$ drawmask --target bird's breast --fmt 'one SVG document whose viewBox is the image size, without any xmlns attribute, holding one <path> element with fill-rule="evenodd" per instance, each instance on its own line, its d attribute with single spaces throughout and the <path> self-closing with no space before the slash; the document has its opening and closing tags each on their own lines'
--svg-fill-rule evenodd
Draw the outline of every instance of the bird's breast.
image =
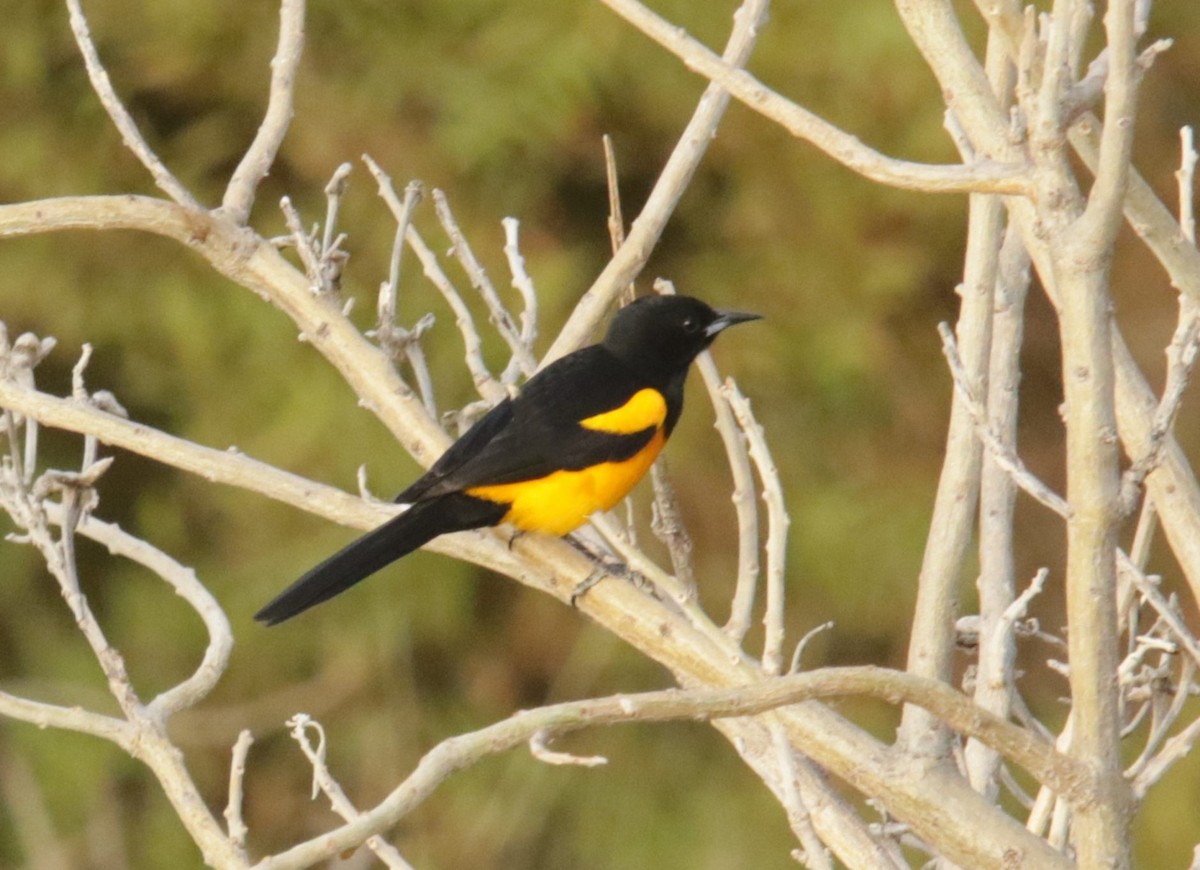
<svg viewBox="0 0 1200 870">
<path fill-rule="evenodd" d="M 665 433 L 660 424 L 648 443 L 637 453 L 625 460 L 603 462 L 578 470 L 560 470 L 536 480 L 469 488 L 467 494 L 510 506 L 503 520 L 523 530 L 563 536 L 581 525 L 591 513 L 610 509 L 628 494 L 649 469 L 665 443 Z M 588 419 L 603 421 L 603 426 L 589 426 L 604 431 L 616 432 L 615 426 L 624 425 L 635 415 L 627 410 L 636 397 L 620 409 Z M 639 430 L 631 429 L 620 434 L 631 434 Z M 656 391 L 646 390 L 657 396 L 662 399 Z M 659 424 L 651 423 L 643 429 Z"/>
</svg>

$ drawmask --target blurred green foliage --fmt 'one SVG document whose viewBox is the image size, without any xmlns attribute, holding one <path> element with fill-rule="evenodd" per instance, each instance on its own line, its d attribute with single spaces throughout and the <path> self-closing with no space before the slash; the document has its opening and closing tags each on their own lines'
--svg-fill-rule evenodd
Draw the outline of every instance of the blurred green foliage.
<svg viewBox="0 0 1200 870">
<path fill-rule="evenodd" d="M 949 390 L 933 325 L 955 315 L 966 209 L 962 196 L 920 196 L 868 184 L 735 103 L 644 276 L 668 275 L 682 291 L 766 314 L 767 321 L 721 342 L 717 357 L 754 400 L 786 482 L 792 517 L 789 575 L 793 636 L 831 618 L 838 626 L 812 643 L 807 663 L 902 664 L 919 560 L 940 460 Z M 278 849 L 334 823 L 329 811 L 307 801 L 309 771 L 281 724 L 301 708 L 325 722 L 332 768 L 360 807 L 380 799 L 436 740 L 535 703 L 667 685 L 668 676 L 556 603 L 446 559 L 422 553 L 300 621 L 266 632 L 249 617 L 268 596 L 351 535 L 298 512 L 122 454 L 103 484 L 101 513 L 193 566 L 230 612 L 239 645 L 215 695 L 174 727 L 214 808 L 224 806 L 228 751 L 240 727 L 255 729 L 246 805 L 254 853 Z M 312 2 L 294 123 L 252 218 L 264 235 L 283 232 L 277 201 L 287 193 L 310 222 L 323 216 L 322 186 L 337 165 L 368 151 L 401 183 L 412 177 L 446 190 L 460 222 L 499 286 L 507 284 L 499 217 L 520 217 L 524 252 L 542 297 L 542 347 L 608 256 L 601 133 L 615 138 L 627 218 L 637 213 L 704 84 L 596 3 L 476 0 Z M 417 469 L 285 319 L 171 242 L 128 233 L 66 233 L 0 245 L 0 316 L 12 330 L 57 336 L 61 345 L 42 370 L 42 385 L 62 392 L 82 342 L 97 348 L 88 382 L 114 391 L 137 419 L 216 448 L 232 445 L 279 466 L 351 489 L 360 463 L 381 495 L 400 489 Z M 712 729 L 698 725 L 625 728 L 573 736 L 567 746 L 612 758 L 602 770 L 548 769 L 515 752 L 453 780 L 396 832 L 401 850 L 420 867 L 789 867 L 792 844 L 781 810 Z M 107 1 L 88 4 L 96 40 L 114 83 L 154 148 L 203 202 L 213 204 L 259 122 L 277 29 L 272 4 Z M 887 4 L 778 3 L 750 67 L 765 81 L 888 153 L 926 161 L 953 161 L 936 86 Z M 59 2 L 6 3 L 0 46 L 0 201 L 154 189 L 91 94 Z M 36 773 L 57 832 L 79 866 L 186 867 L 200 862 L 156 786 L 137 765 L 97 741 L 0 722 L 0 772 L 21 758 Z M 0 582 L 0 679 L 8 690 L 110 708 L 97 670 L 44 571 L 26 548 L 5 544 Z M 139 570 L 84 548 L 85 589 L 144 693 L 167 687 L 195 666 L 205 639 L 199 621 Z M 704 601 L 722 618 L 735 562 L 728 484 L 703 394 L 695 389 L 668 458 L 697 546 Z M 1155 6 L 1152 35 L 1177 39 L 1149 76 L 1141 108 L 1137 162 L 1170 203 L 1177 126 L 1200 121 L 1200 32 L 1189 0 L 1162 0 Z M 1031 467 L 1059 485 L 1057 350 L 1051 313 L 1031 300 L 1021 441 Z M 1172 296 L 1162 273 L 1126 239 L 1115 270 L 1122 324 L 1153 378 L 1172 323 Z M 360 164 L 341 218 L 352 256 L 344 284 L 366 329 L 394 229 Z M 1180 866 L 1187 858 L 1200 782 L 1195 762 L 1168 778 L 1135 832 L 1144 866 Z M 408 258 L 401 297 L 405 323 L 432 309 L 439 320 L 426 342 L 443 410 L 473 399 L 452 318 Z M 1036 507 L 1021 505 L 1021 572 L 1061 565 L 1062 536 Z M 722 45 L 734 5 L 668 1 L 656 8 L 713 46 Z M 10 815 L 0 804 L 0 866 L 25 861 Z M 1049 709 L 1063 686 L 1034 659 L 1029 666 Z M 48 435 L 46 456 L 73 463 L 78 439 Z M 858 719 L 886 736 L 892 714 L 863 704 Z M 437 248 L 445 241 L 426 206 L 416 219 Z M 1048 593 L 1038 615 L 1056 626 L 1060 596 Z M 1186 412 L 1180 426 L 1194 446 L 1200 429 Z"/>
</svg>

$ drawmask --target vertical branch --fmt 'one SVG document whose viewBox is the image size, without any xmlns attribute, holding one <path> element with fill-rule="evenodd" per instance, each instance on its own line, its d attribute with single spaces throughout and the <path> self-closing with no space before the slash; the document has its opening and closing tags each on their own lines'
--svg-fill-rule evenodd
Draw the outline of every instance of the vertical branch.
<svg viewBox="0 0 1200 870">
<path fill-rule="evenodd" d="M 626 238 L 625 226 L 621 202 L 615 149 L 610 135 L 604 134 L 602 141 L 605 160 L 606 182 L 609 204 L 609 214 L 607 223 L 613 255 L 618 254 Z M 621 305 L 628 304 L 636 297 L 636 285 L 632 279 L 621 295 Z M 674 292 L 673 286 L 670 291 L 660 290 L 658 292 Z M 655 289 L 659 289 L 657 281 Z"/>
<path fill-rule="evenodd" d="M 749 454 L 758 470 L 768 517 L 766 592 L 766 608 L 764 616 L 766 635 L 764 640 L 763 669 L 767 674 L 778 675 L 783 671 L 785 571 L 787 529 L 790 523 L 783 497 L 782 484 L 767 445 L 762 427 L 753 416 L 749 402 L 731 379 L 726 379 L 722 392 L 748 442 Z"/>
<path fill-rule="evenodd" d="M 230 780 L 227 806 L 224 814 L 230 842 L 238 849 L 244 849 L 246 836 L 248 832 L 243 816 L 244 783 L 247 757 L 253 741 L 253 736 L 249 730 L 243 729 L 239 734 L 233 748 L 230 767 Z"/>
<path fill-rule="evenodd" d="M 967 402 L 956 390 L 952 402 L 946 450 L 920 573 L 908 659 L 909 672 L 941 681 L 949 681 L 953 650 L 959 576 L 971 538 L 979 489 L 981 450 Z M 969 226 L 964 281 L 960 288 L 962 304 L 956 333 L 973 395 L 985 395 L 998 253 L 1003 227 L 1003 206 L 994 196 L 972 195 L 969 208 Z M 900 739 L 911 749 L 944 756 L 949 750 L 948 733 L 926 712 L 911 706 L 905 708 Z"/>
<path fill-rule="evenodd" d="M 691 557 L 693 549 L 692 537 L 684 523 L 677 494 L 669 479 L 665 457 L 660 457 L 653 465 L 651 471 L 655 499 L 653 504 L 651 528 L 655 535 L 667 547 L 675 576 L 684 588 L 695 590 L 696 584 Z"/>
<path fill-rule="evenodd" d="M 293 92 L 304 41 L 305 0 L 282 0 L 280 8 L 280 31 L 276 52 L 271 61 L 272 74 L 267 108 L 256 136 L 233 174 L 224 195 L 221 208 L 235 223 L 245 224 L 252 208 L 257 187 L 270 170 L 292 119 L 294 108 Z"/>
<path fill-rule="evenodd" d="M 1003 617 L 1015 593 L 1013 518 L 1017 488 L 1010 474 L 998 464 L 989 452 L 984 452 L 979 509 L 979 548 L 980 642 L 975 694 L 976 704 L 1006 718 L 1011 710 L 1012 664 L 1015 657 L 1015 638 Z M 1024 303 L 1030 280 L 1028 256 L 1016 228 L 1010 225 L 1006 231 L 998 266 L 986 412 L 989 429 L 995 433 L 1001 445 L 1015 455 L 1018 414 L 1019 357 L 1023 336 Z M 999 768 L 999 755 L 977 741 L 969 741 L 965 750 L 968 775 L 973 787 L 994 799 L 996 792 L 995 777 Z"/>
<path fill-rule="evenodd" d="M 1100 799 L 1075 808 L 1074 843 L 1082 866 L 1129 867 L 1130 859 L 1127 830 L 1130 810 L 1128 786 L 1123 780 L 1120 747 L 1119 648 L 1117 603 L 1116 552 L 1120 494 L 1109 284 L 1111 250 L 1120 221 L 1129 167 L 1135 97 L 1134 0 L 1113 0 L 1104 16 L 1110 59 L 1099 167 L 1082 216 L 1068 228 L 1060 261 L 1060 313 L 1067 434 L 1067 491 L 1072 514 L 1068 520 L 1067 597 L 1071 689 L 1076 728 L 1070 752 L 1096 770 L 1103 786 Z"/>
<path fill-rule="evenodd" d="M 1185 126 L 1180 129 L 1181 149 L 1180 167 L 1176 174 L 1178 185 L 1179 211 L 1180 216 L 1179 223 L 1183 237 L 1194 245 L 1196 240 L 1195 197 L 1195 172 L 1197 161 L 1197 154 L 1194 142 L 1194 132 L 1192 126 Z"/>
<path fill-rule="evenodd" d="M 537 336 L 538 302 L 534 283 L 526 270 L 524 258 L 520 251 L 519 238 L 519 221 L 512 217 L 507 217 L 502 220 L 505 237 L 504 253 L 509 266 L 513 286 L 521 297 L 523 305 L 523 309 L 520 315 L 520 326 L 519 341 L 532 359 L 535 354 L 534 346 Z M 521 369 L 521 358 L 514 354 L 501 375 L 501 382 L 506 385 L 514 384 Z"/>
<path fill-rule="evenodd" d="M 723 630 L 740 645 L 750 627 L 760 570 L 759 553 L 759 518 L 754 496 L 753 472 L 744 434 L 739 429 L 731 409 L 722 392 L 720 376 L 710 354 L 706 352 L 697 357 L 697 363 L 714 408 L 716 426 L 725 448 L 734 484 L 731 497 L 736 511 L 738 531 L 738 568 L 734 595 L 730 607 L 730 616 Z"/>
</svg>

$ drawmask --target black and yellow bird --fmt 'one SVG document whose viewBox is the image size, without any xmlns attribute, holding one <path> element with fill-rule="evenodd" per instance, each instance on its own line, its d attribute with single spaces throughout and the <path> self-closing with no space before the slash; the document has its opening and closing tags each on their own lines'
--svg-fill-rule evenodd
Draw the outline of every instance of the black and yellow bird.
<svg viewBox="0 0 1200 870">
<path fill-rule="evenodd" d="M 502 401 L 479 420 L 419 479 L 395 498 L 409 509 L 358 539 L 305 574 L 257 613 L 255 619 L 272 626 L 336 595 L 441 534 L 509 523 L 520 530 L 565 535 L 581 525 L 591 513 L 610 509 L 625 497 L 651 466 L 675 426 L 682 411 L 685 379 L 691 362 L 727 327 L 759 317 L 754 314 L 715 310 L 697 299 L 679 295 L 640 298 L 617 312 L 603 341 L 561 358 L 531 378 L 516 397 Z"/>
</svg>

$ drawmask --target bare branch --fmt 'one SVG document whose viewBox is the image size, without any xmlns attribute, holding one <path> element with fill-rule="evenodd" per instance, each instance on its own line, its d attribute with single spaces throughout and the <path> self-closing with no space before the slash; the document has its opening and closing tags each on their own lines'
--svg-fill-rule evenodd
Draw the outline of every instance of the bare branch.
<svg viewBox="0 0 1200 870">
<path fill-rule="evenodd" d="M 488 403 L 495 403 L 508 396 L 507 392 L 488 368 L 482 354 L 482 342 L 472 314 L 460 294 L 442 268 L 435 255 L 414 227 L 410 225 L 406 232 L 407 241 L 421 263 L 425 275 L 441 293 L 455 315 L 455 321 L 463 340 L 465 351 L 465 359 L 477 391 Z"/>
<path fill-rule="evenodd" d="M 1184 126 L 1180 128 L 1181 148 L 1180 168 L 1176 172 L 1179 194 L 1179 223 L 1183 237 L 1194 244 L 1196 240 L 1195 195 L 1195 170 L 1197 162 L 1197 153 L 1194 143 L 1194 135 L 1192 126 Z"/>
<path fill-rule="evenodd" d="M 1135 778 L 1132 785 L 1133 794 L 1138 798 L 1144 797 L 1150 787 L 1159 780 L 1172 767 L 1191 752 L 1194 747 L 1200 740 L 1200 719 L 1196 719 L 1185 728 L 1168 740 L 1159 754 L 1150 760 Z M 1196 849 L 1200 854 L 1200 845 Z"/>
<path fill-rule="evenodd" d="M 27 699 L 0 691 L 0 715 L 32 724 L 39 728 L 55 728 L 95 736 L 113 743 L 127 751 L 131 749 L 136 733 L 131 724 L 124 720 L 88 711 L 77 706 L 69 708 Z"/>
<path fill-rule="evenodd" d="M 977 435 L 990 452 L 991 458 L 1012 477 L 1018 486 L 1046 507 L 1065 518 L 1070 515 L 1070 509 L 1065 500 L 1028 471 L 1023 462 L 1008 449 L 987 425 L 986 411 L 972 393 L 962 361 L 958 354 L 956 341 L 950 328 L 944 323 L 938 325 L 943 341 L 943 349 L 953 376 L 956 389 L 965 399 Z"/>
<path fill-rule="evenodd" d="M 245 224 L 251 212 L 257 187 L 270 171 L 293 115 L 293 97 L 296 75 L 303 49 L 305 0 L 281 0 L 279 40 L 275 54 L 271 61 L 272 74 L 267 108 L 262 122 L 253 141 L 233 174 L 224 194 L 221 208 L 236 224 Z"/>
<path fill-rule="evenodd" d="M 586 343 L 612 303 L 638 275 L 655 247 L 663 230 L 713 138 L 729 102 L 729 96 L 722 86 L 713 84 L 706 88 L 695 110 L 650 194 L 642 211 L 634 221 L 623 244 L 582 298 L 542 361 L 543 366 Z M 757 39 L 759 27 L 766 21 L 769 5 L 768 0 L 745 0 L 734 14 L 734 26 L 723 56 L 724 61 L 738 68 L 746 63 Z"/>
<path fill-rule="evenodd" d="M 255 870 L 285 870 L 307 866 L 356 846 L 369 836 L 387 829 L 423 802 L 447 777 L 487 756 L 520 746 L 542 731 L 557 736 L 584 728 L 628 722 L 648 722 L 752 715 L 817 697 L 871 696 L 892 703 L 916 704 L 928 708 L 955 728 L 994 747 L 1073 802 L 1087 800 L 1094 783 L 1087 768 L 1064 757 L 1037 736 L 973 706 L 966 697 L 941 683 L 874 667 L 826 668 L 731 689 L 671 690 L 564 703 L 521 712 L 478 731 L 446 739 L 423 757 L 412 774 L 377 806 L 343 826 L 260 862 Z"/>
<path fill-rule="evenodd" d="M 726 379 L 722 392 L 748 442 L 749 454 L 758 470 L 763 489 L 762 497 L 767 509 L 768 520 L 766 590 L 766 610 L 764 616 L 766 635 L 764 642 L 763 668 L 766 673 L 776 675 L 782 673 L 784 656 L 785 614 L 784 608 L 787 529 L 790 524 L 782 490 L 782 483 L 766 442 L 765 434 L 752 413 L 749 402 L 742 394 L 733 379 Z"/>
<path fill-rule="evenodd" d="M 181 206 L 199 211 L 202 207 L 178 179 L 167 169 L 142 136 L 136 124 L 114 89 L 93 42 L 87 20 L 82 10 L 80 0 L 67 0 L 71 28 L 85 64 L 94 91 L 121 136 L 124 143 L 150 173 L 157 187 Z"/>
<path fill-rule="evenodd" d="M 781 724 L 777 720 L 771 722 L 769 727 L 778 759 L 785 808 L 790 826 L 804 849 L 797 859 L 811 870 L 834 870 L 829 848 L 824 844 L 813 826 L 812 818 L 801 796 L 798 782 L 797 759 L 794 751 Z"/>
<path fill-rule="evenodd" d="M 537 294 L 532 280 L 526 270 L 524 258 L 520 252 L 519 239 L 519 221 L 515 218 L 507 217 L 502 220 L 505 237 L 504 251 L 512 278 L 512 285 L 518 292 L 522 299 L 523 309 L 520 315 L 520 325 L 519 342 L 529 357 L 534 358 L 537 333 L 538 305 Z M 518 372 L 521 370 L 521 356 L 514 354 L 501 376 L 502 383 L 507 386 L 516 382 Z"/>
<path fill-rule="evenodd" d="M 665 457 L 660 457 L 652 467 L 652 483 L 655 497 L 652 508 L 652 530 L 658 539 L 667 546 L 676 578 L 684 588 L 695 588 L 696 584 L 691 558 L 693 543 L 682 516 L 678 497 L 669 479 Z"/>
<path fill-rule="evenodd" d="M 730 606 L 730 617 L 723 630 L 739 645 L 751 627 L 757 585 L 760 571 L 759 554 L 759 531 L 753 472 L 745 438 L 722 391 L 722 381 L 710 353 L 706 352 L 698 356 L 696 364 L 701 373 L 715 413 L 715 427 L 722 438 L 733 479 L 733 492 L 731 496 L 736 512 L 738 527 L 738 570 L 734 596 Z"/>
<path fill-rule="evenodd" d="M 287 723 L 293 736 L 313 767 L 313 798 L 319 793 L 324 793 L 334 811 L 349 823 L 360 819 L 361 815 L 328 770 L 325 761 L 326 740 L 324 730 L 320 724 L 305 714 L 297 714 Z M 395 848 L 378 835 L 365 838 L 366 845 L 386 866 L 395 870 L 413 870 Z M 318 733 L 318 745 L 314 747 L 308 737 L 309 728 Z"/>
<path fill-rule="evenodd" d="M 1095 177 L 1078 230 L 1082 243 L 1096 254 L 1110 247 L 1120 225 L 1130 170 L 1137 96 L 1137 86 L 1140 76 L 1136 54 L 1135 0 L 1113 0 L 1108 5 L 1104 18 L 1110 67 L 1105 86 L 1105 120 L 1101 136 L 1099 157 Z"/>
<path fill-rule="evenodd" d="M 248 831 L 243 818 L 243 799 L 247 757 L 253 741 L 253 736 L 249 730 L 243 729 L 239 734 L 232 751 L 228 803 L 224 814 L 230 841 L 237 849 L 244 849 L 246 836 Z"/>
<path fill-rule="evenodd" d="M 485 270 L 475 255 L 455 219 L 444 193 L 434 188 L 433 195 L 436 213 L 443 228 L 451 240 L 451 251 L 461 265 L 489 311 L 489 318 L 498 333 L 509 347 L 518 370 L 529 377 L 536 370 L 537 364 L 528 347 L 524 344 L 516 323 L 501 300 Z"/>
<path fill-rule="evenodd" d="M 719 84 L 745 105 L 781 125 L 794 136 L 812 144 L 841 164 L 871 180 L 891 186 L 928 192 L 958 193 L 971 192 L 1028 195 L 1029 190 L 1025 167 L 1001 164 L 983 158 L 972 165 L 929 165 L 890 158 L 864 145 L 861 141 L 763 85 L 752 76 L 718 57 L 679 28 L 671 25 L 635 0 L 601 0 L 610 8 L 654 41 L 682 60 L 688 68 Z"/>
</svg>

